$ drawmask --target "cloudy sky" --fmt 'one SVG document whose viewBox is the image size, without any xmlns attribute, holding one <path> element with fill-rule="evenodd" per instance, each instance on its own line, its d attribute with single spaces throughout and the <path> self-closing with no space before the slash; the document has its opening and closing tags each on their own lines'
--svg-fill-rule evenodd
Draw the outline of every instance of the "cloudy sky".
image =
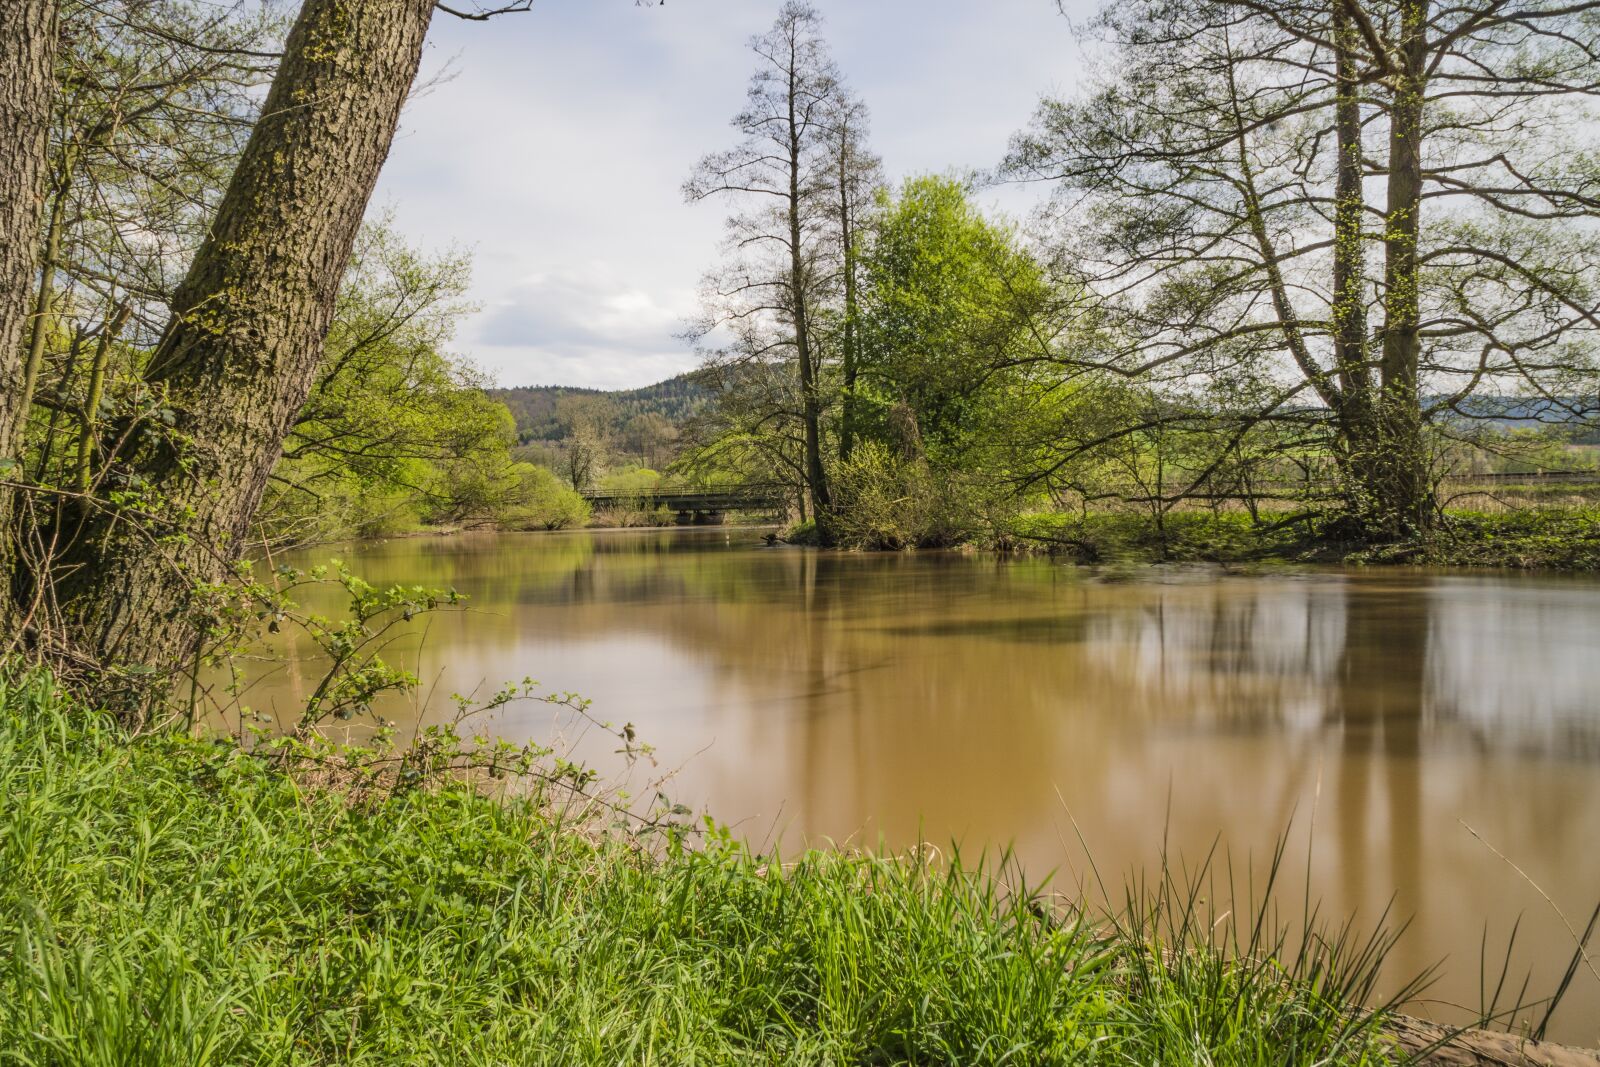
<svg viewBox="0 0 1600 1067">
<path fill-rule="evenodd" d="M 423 74 L 437 83 L 409 104 L 375 200 L 413 242 L 434 249 L 460 244 L 475 254 L 473 297 L 483 308 L 464 325 L 455 347 L 507 385 L 556 384 L 625 388 L 657 381 L 694 366 L 694 353 L 674 336 L 695 307 L 698 278 L 716 260 L 723 206 L 684 204 L 679 186 L 701 154 L 733 143 L 728 120 L 740 106 L 753 62 L 746 40 L 771 25 L 779 0 L 675 0 L 644 8 L 629 0 L 544 0 L 531 12 L 477 24 L 437 15 Z M 817 0 L 837 62 L 872 110 L 874 144 L 891 176 L 993 167 L 1041 94 L 1071 90 L 1084 58 L 1069 23 L 1050 0 Z M 989 194 L 996 209 L 1025 213 L 1035 191 L 1016 189 Z M 1091 0 L 1070 5 L 1086 17 Z"/>
</svg>

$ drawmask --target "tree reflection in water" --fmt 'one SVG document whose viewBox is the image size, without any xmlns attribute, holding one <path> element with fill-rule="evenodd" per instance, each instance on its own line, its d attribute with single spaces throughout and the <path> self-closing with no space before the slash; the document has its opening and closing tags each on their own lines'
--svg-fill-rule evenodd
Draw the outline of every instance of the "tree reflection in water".
<svg viewBox="0 0 1600 1067">
<path fill-rule="evenodd" d="M 434 707 L 384 709 L 402 722 L 442 714 L 447 693 L 527 675 L 591 698 L 603 717 L 632 720 L 668 766 L 685 763 L 674 789 L 759 841 L 779 831 L 786 849 L 821 838 L 893 845 L 960 840 L 970 852 L 1011 843 L 1035 871 L 1075 882 L 1086 873 L 1076 835 L 1080 828 L 1103 872 L 1151 864 L 1163 838 L 1190 863 L 1219 839 L 1237 858 L 1262 857 L 1293 818 L 1300 837 L 1317 821 L 1309 865 L 1313 893 L 1331 914 L 1415 916 L 1396 966 L 1412 970 L 1451 957 L 1438 996 L 1476 1002 L 1479 939 L 1487 920 L 1498 938 L 1522 911 L 1525 958 L 1566 959 L 1569 938 L 1537 894 L 1460 827 L 1463 820 L 1515 857 L 1565 909 L 1586 914 L 1600 889 L 1600 717 L 1593 650 L 1600 646 L 1600 583 L 1580 578 L 1319 570 L 1235 574 L 1212 568 L 1088 570 L 1048 562 L 937 554 L 827 554 L 759 546 L 759 532 L 712 529 L 423 539 L 354 546 L 344 555 L 368 579 L 456 587 L 472 598 L 469 612 L 433 617 L 415 666 L 439 694 Z M 262 685 L 255 702 L 290 707 L 299 698 L 287 670 Z M 1600 989 L 1575 990 L 1564 1025 L 1600 1018 Z M 506 735 L 538 734 L 549 720 L 527 708 L 494 724 Z M 1600 1041 L 1600 1033 L 1563 1032 L 1567 1038 Z"/>
</svg>

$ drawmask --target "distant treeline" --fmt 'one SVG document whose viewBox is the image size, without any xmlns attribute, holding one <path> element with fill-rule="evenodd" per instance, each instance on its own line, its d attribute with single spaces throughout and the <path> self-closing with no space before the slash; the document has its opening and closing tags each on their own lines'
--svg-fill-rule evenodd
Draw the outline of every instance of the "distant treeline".
<svg viewBox="0 0 1600 1067">
<path fill-rule="evenodd" d="M 692 374 L 683 374 L 652 385 L 629 390 L 611 391 L 563 386 L 533 386 L 488 390 L 489 396 L 505 404 L 512 414 L 519 440 L 524 444 L 537 441 L 563 441 L 570 435 L 570 423 L 559 411 L 563 398 L 593 398 L 604 405 L 610 416 L 611 430 L 619 433 L 631 419 L 641 415 L 658 415 L 674 424 L 680 424 L 701 410 L 709 394 Z"/>
</svg>

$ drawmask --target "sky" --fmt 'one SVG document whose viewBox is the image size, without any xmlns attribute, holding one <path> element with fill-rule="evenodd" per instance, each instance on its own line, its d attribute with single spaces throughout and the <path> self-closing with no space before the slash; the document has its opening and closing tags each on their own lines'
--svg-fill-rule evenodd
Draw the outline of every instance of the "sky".
<svg viewBox="0 0 1600 1067">
<path fill-rule="evenodd" d="M 716 262 L 726 204 L 685 204 L 680 187 L 701 155 L 735 143 L 729 120 L 740 107 L 754 62 L 746 41 L 770 26 L 780 0 L 675 0 L 640 7 L 632 0 L 544 0 L 528 12 L 477 23 L 436 15 L 424 63 L 421 91 L 409 102 L 374 200 L 410 242 L 428 250 L 463 247 L 475 257 L 471 296 L 480 309 L 463 323 L 453 346 L 502 385 L 571 385 L 613 389 L 651 384 L 691 368 L 698 362 L 690 345 L 676 336 L 696 309 L 699 278 Z M 824 33 L 847 80 L 872 111 L 872 144 L 892 181 L 915 174 L 992 168 L 1043 94 L 1072 92 L 1085 58 L 1069 21 L 1051 0 L 813 0 L 826 21 Z M 992 209 L 1020 218 L 1041 193 L 1034 187 L 1013 187 L 984 194 Z M 1091 14 L 1091 0 L 1076 0 L 1068 6 L 1075 19 Z"/>
</svg>

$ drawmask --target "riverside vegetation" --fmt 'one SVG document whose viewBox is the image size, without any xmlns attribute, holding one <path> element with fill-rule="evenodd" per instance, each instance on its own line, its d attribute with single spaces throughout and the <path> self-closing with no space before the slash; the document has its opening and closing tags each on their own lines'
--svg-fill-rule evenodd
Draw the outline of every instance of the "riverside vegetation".
<svg viewBox="0 0 1600 1067">
<path fill-rule="evenodd" d="M 465 775 L 365 771 L 375 758 L 314 745 L 255 749 L 168 732 L 129 739 L 111 719 L 74 701 L 47 674 L 8 669 L 0 679 L 0 787 L 10 799 L 0 849 L 0 934 L 9 948 L 0 975 L 0 1041 L 7 1064 L 428 1063 L 1061 1063 L 1370 1064 L 1406 1062 L 1419 1048 L 1398 1044 L 1377 993 L 1387 934 L 1360 940 L 1351 930 L 1282 932 L 1270 894 L 1226 923 L 1208 876 L 1130 888 L 1124 911 L 1100 919 L 1027 885 L 1002 856 L 974 865 L 960 857 L 813 852 L 787 859 L 750 850 L 716 827 L 696 843 L 681 826 L 655 839 L 574 815 L 538 788 L 494 797 Z M 439 748 L 429 766 L 446 767 L 454 748 Z"/>
<path fill-rule="evenodd" d="M 702 159 L 682 189 L 690 204 L 722 205 L 730 238 L 693 325 L 703 397 L 668 390 L 673 418 L 569 394 L 553 414 L 558 446 L 519 427 L 449 340 L 466 307 L 466 257 L 412 249 L 369 204 L 436 16 L 479 22 L 538 10 L 532 0 L 333 0 L 204 6 L 184 0 L 11 0 L 0 32 L 0 624 L 5 680 L 4 1049 L 11 1062 L 633 1059 L 1163 1060 L 1360 1062 L 1386 1056 L 1382 1017 L 1362 1009 L 1376 955 L 1339 938 L 1287 955 L 1263 928 L 1217 952 L 1183 896 L 1141 893 L 1111 932 L 989 874 L 904 858 L 814 854 L 788 867 L 722 840 L 656 849 L 554 819 L 536 800 L 492 800 L 447 777 L 356 795 L 255 752 L 163 730 L 249 626 L 272 632 L 284 622 L 269 584 L 241 563 L 294 543 L 480 524 L 559 529 L 591 518 L 579 491 L 607 483 L 642 492 L 660 479 L 778 483 L 818 544 L 883 548 L 981 543 L 1171 557 L 1330 553 L 1381 560 L 1593 567 L 1596 532 L 1589 489 L 1506 515 L 1452 513 L 1450 479 L 1513 469 L 1592 471 L 1600 256 L 1593 135 L 1600 0 L 1109 3 L 1089 30 L 1115 59 L 1073 99 L 1047 98 L 991 175 L 886 177 L 870 146 L 869 112 L 830 55 L 815 8 L 790 0 L 751 45 L 755 67 L 730 147 Z M 988 180 L 1042 182 L 1058 195 L 1034 227 L 985 214 L 976 197 Z M 322 630 L 337 657 L 375 638 L 363 619 Z M 360 591 L 373 610 L 409 612 L 412 593 Z M 356 695 L 399 674 L 341 675 Z"/>
</svg>

